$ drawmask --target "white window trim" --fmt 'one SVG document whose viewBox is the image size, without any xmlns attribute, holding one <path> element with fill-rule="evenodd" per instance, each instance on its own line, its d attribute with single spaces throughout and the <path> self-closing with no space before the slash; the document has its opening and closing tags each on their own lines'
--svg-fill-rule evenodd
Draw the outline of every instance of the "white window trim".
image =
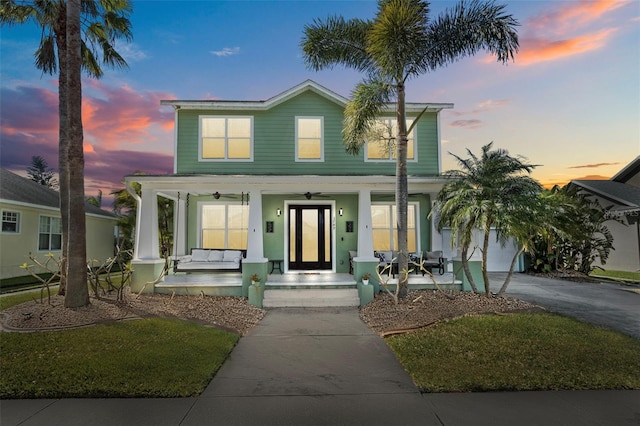
<svg viewBox="0 0 640 426">
<path fill-rule="evenodd" d="M 198 162 L 253 162 L 254 156 L 254 116 L 237 115 L 200 115 L 198 118 Z M 202 121 L 207 118 L 219 118 L 227 120 L 231 118 L 246 118 L 250 119 L 250 154 L 248 159 L 243 159 L 227 158 L 228 152 L 228 136 L 225 134 L 225 158 L 218 159 L 216 158 L 203 158 L 203 142 Z"/>
<path fill-rule="evenodd" d="M 295 119 L 295 162 L 324 162 L 324 116 L 296 116 Z M 321 128 L 320 143 L 320 159 L 307 159 L 299 158 L 299 144 L 298 125 L 299 119 L 319 119 Z"/>
<path fill-rule="evenodd" d="M 396 159 L 392 158 L 390 153 L 389 158 L 383 159 L 372 159 L 368 158 L 368 144 L 365 140 L 364 147 L 364 161 L 372 163 L 395 163 Z M 413 140 L 414 158 L 410 159 L 406 159 L 408 163 L 414 163 L 418 162 L 418 144 L 417 129 L 417 125 L 412 129 L 413 135 Z M 381 117 L 375 120 L 382 121 L 395 120 L 395 117 Z M 416 118 L 414 117 L 406 117 L 406 119 L 415 122 Z"/>
<path fill-rule="evenodd" d="M 0 212 L 0 218 L 1 220 L 5 212 L 10 213 L 16 213 L 17 215 L 17 228 L 15 232 L 9 231 L 5 231 L 1 230 L 1 223 L 0 226 L 0 231 L 2 234 L 13 235 L 17 235 L 21 234 L 22 217 L 21 212 L 21 211 L 6 209 L 2 209 Z M 4 220 L 1 221 L 4 222 Z"/>
<path fill-rule="evenodd" d="M 202 248 L 203 244 L 202 237 L 203 226 L 202 223 L 202 212 L 204 206 L 215 205 L 222 205 L 226 206 L 231 205 L 242 205 L 242 201 L 202 201 L 197 203 L 197 247 Z M 225 245 L 228 245 L 228 213 L 226 207 L 225 210 Z M 216 247 L 218 249 L 226 249 L 228 248 Z M 248 230 L 249 226 L 247 226 L 247 237 L 248 235 Z M 247 245 L 248 241 L 244 243 Z"/>
<path fill-rule="evenodd" d="M 52 233 L 50 232 L 48 233 L 49 237 L 49 248 L 47 249 L 41 249 L 39 244 L 40 240 L 40 236 L 41 230 L 40 232 L 41 219 L 45 217 L 55 219 L 61 219 L 61 216 L 46 215 L 40 214 L 38 218 L 38 223 L 37 234 L 36 242 L 37 252 L 41 253 L 56 252 L 60 252 L 64 244 L 62 240 L 62 229 L 60 234 L 61 236 L 61 245 L 60 249 L 51 249 L 51 237 Z"/>
<path fill-rule="evenodd" d="M 419 222 L 420 214 L 420 202 L 416 201 L 409 201 L 408 204 L 414 206 L 415 214 L 414 220 L 416 225 L 415 227 L 416 247 L 416 253 L 421 254 L 421 241 L 420 220 Z M 371 202 L 371 206 L 394 206 L 396 205 L 395 201 L 391 201 L 387 202 Z M 389 229 L 390 234 L 389 236 L 391 244 L 393 241 L 393 235 L 394 225 L 395 224 L 391 223 Z M 396 251 L 399 249 L 396 247 L 391 250 Z M 380 229 L 378 228 L 372 228 L 375 229 Z"/>
</svg>

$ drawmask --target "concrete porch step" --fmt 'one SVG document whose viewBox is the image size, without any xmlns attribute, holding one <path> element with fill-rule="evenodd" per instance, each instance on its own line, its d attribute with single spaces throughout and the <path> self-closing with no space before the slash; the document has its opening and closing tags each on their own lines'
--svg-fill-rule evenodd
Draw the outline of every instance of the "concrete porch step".
<svg viewBox="0 0 640 426">
<path fill-rule="evenodd" d="M 264 295 L 263 304 L 264 308 L 275 307 L 326 307 L 349 306 L 359 306 L 360 302 L 357 289 L 354 288 L 344 289 L 270 289 L 266 288 Z"/>
</svg>

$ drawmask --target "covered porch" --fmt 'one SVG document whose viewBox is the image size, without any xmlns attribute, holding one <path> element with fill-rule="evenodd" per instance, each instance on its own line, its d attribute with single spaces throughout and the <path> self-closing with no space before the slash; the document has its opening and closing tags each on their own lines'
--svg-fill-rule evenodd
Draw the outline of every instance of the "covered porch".
<svg viewBox="0 0 640 426">
<path fill-rule="evenodd" d="M 173 175 L 169 176 L 130 176 L 126 178 L 126 187 L 138 202 L 136 235 L 133 261 L 134 273 L 132 291 L 157 291 L 182 291 L 207 288 L 206 294 L 227 294 L 247 297 L 252 275 L 257 274 L 269 289 L 285 286 L 304 285 L 324 289 L 331 285 L 361 285 L 361 275 L 368 273 L 374 276 L 379 260 L 374 254 L 374 247 L 381 244 L 392 247 L 394 243 L 394 210 L 395 176 L 267 176 Z M 156 278 L 164 265 L 158 241 L 158 195 L 174 202 L 174 236 L 173 257 L 185 256 L 193 248 L 246 249 L 241 272 L 208 274 L 202 273 L 169 275 L 150 289 L 147 284 Z M 410 251 L 442 250 L 444 240 L 428 217 L 435 196 L 444 183 L 444 179 L 427 177 L 409 177 L 409 186 L 411 215 Z M 411 286 L 429 286 L 428 277 L 410 276 Z M 356 252 L 351 275 L 349 252 Z M 134 183 L 140 185 L 141 196 L 134 191 Z M 271 273 L 275 261 L 278 267 L 275 274 Z"/>
</svg>

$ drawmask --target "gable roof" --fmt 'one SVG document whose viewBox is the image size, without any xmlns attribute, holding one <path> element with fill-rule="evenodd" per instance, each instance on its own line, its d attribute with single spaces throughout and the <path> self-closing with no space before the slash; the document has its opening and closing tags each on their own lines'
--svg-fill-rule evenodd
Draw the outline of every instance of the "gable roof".
<svg viewBox="0 0 640 426">
<path fill-rule="evenodd" d="M 18 175 L 6 169 L 0 169 L 0 201 L 7 201 L 30 205 L 59 209 L 60 204 L 58 192 L 48 188 L 31 180 Z M 101 209 L 87 202 L 85 205 L 85 213 L 113 218 L 116 216 L 107 211 Z"/>
<path fill-rule="evenodd" d="M 344 107 L 348 101 L 348 99 L 311 80 L 307 80 L 289 89 L 266 100 L 254 101 L 220 100 L 161 100 L 161 105 L 172 105 L 175 109 L 208 110 L 266 110 L 274 107 L 304 92 L 309 91 L 316 93 L 337 104 Z M 443 109 L 449 109 L 453 108 L 453 103 L 406 103 L 406 110 L 409 112 L 419 112 L 425 109 L 432 111 L 439 111 Z M 388 111 L 394 110 L 396 104 L 388 104 Z"/>
<path fill-rule="evenodd" d="M 636 158 L 615 175 L 610 180 L 623 183 L 627 182 L 632 178 L 640 173 L 640 156 L 637 156 Z"/>
<path fill-rule="evenodd" d="M 574 180 L 572 183 L 606 199 L 617 204 L 628 207 L 640 207 L 640 189 L 624 183 L 611 180 Z"/>
</svg>

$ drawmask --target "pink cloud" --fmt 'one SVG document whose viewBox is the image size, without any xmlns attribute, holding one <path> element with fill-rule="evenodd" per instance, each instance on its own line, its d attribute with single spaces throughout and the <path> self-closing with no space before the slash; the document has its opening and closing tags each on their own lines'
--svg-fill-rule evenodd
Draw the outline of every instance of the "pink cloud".
<svg viewBox="0 0 640 426">
<path fill-rule="evenodd" d="M 532 18 L 526 22 L 526 27 L 546 32 L 551 31 L 565 33 L 576 27 L 586 25 L 599 20 L 606 14 L 615 10 L 629 3 L 627 0 L 586 0 L 575 2 L 567 2 L 547 12 Z"/>
<path fill-rule="evenodd" d="M 112 88 L 99 82 L 87 80 L 84 84 L 83 114 L 86 194 L 95 195 L 100 188 L 106 196 L 111 190 L 122 188 L 121 181 L 125 175 L 140 171 L 151 174 L 167 174 L 173 171 L 173 158 L 170 149 L 172 139 L 173 110 L 163 111 L 160 106 L 160 99 L 172 98 L 170 94 L 151 92 L 136 92 L 129 87 Z M 25 170 L 31 163 L 32 155 L 41 155 L 54 170 L 58 170 L 58 92 L 36 86 L 25 85 L 14 88 L 2 88 L 0 92 L 0 107 L 2 111 L 0 118 L 0 163 L 2 167 L 14 170 Z M 157 150 L 141 152 L 145 148 L 132 149 L 133 144 L 141 145 L 149 142 L 157 142 Z M 170 142 L 163 145 L 159 142 Z"/>
<path fill-rule="evenodd" d="M 481 120 L 474 119 L 471 119 L 467 120 L 456 120 L 448 124 L 452 127 L 458 127 L 471 129 L 475 129 L 481 127 L 482 127 L 483 123 Z"/>
<path fill-rule="evenodd" d="M 604 16 L 625 5 L 630 1 L 610 0 L 596 0 L 590 1 L 566 2 L 526 21 L 524 25 L 524 33 L 521 37 L 521 49 L 516 58 L 516 64 L 526 66 L 542 62 L 559 60 L 569 57 L 601 49 L 611 40 L 612 36 L 618 29 L 610 25 Z"/>
<path fill-rule="evenodd" d="M 83 103 L 83 118 L 86 138 L 90 139 L 95 146 L 102 146 L 109 149 L 131 144 L 138 144 L 155 140 L 151 130 L 155 127 L 168 132 L 173 128 L 173 110 L 160 108 L 160 99 L 172 98 L 172 94 L 146 91 L 138 92 L 128 86 L 116 87 L 109 87 L 96 80 L 89 80 L 88 85 L 98 94 L 94 96 L 85 96 Z"/>
<path fill-rule="evenodd" d="M 598 32 L 566 39 L 557 40 L 536 38 L 523 38 L 521 45 L 521 50 L 516 59 L 516 63 L 525 66 L 541 62 L 558 60 L 599 49 L 605 46 L 610 36 L 616 29 L 606 29 Z"/>
</svg>

